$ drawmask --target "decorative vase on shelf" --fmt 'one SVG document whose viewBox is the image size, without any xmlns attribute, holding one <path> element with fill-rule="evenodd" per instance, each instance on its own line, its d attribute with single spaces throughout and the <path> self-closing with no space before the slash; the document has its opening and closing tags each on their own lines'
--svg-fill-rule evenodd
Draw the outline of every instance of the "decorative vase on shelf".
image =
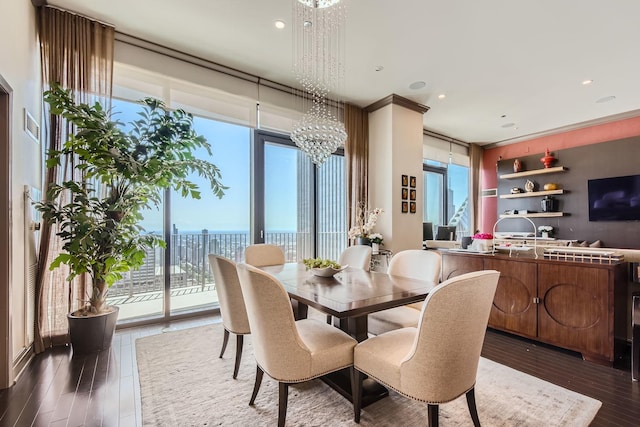
<svg viewBox="0 0 640 427">
<path fill-rule="evenodd" d="M 356 245 L 365 245 L 372 246 L 372 243 L 370 239 L 366 237 L 356 237 Z"/>
<path fill-rule="evenodd" d="M 527 180 L 525 184 L 525 191 L 528 192 L 533 192 L 535 189 L 535 184 L 533 181 L 529 180 Z"/>
<path fill-rule="evenodd" d="M 372 243 L 372 253 L 374 254 L 378 254 L 379 252 L 380 245 L 377 243 Z"/>
<path fill-rule="evenodd" d="M 548 237 L 549 239 L 549 233 L 544 231 L 542 232 L 541 233 L 541 238 L 547 239 Z"/>
<path fill-rule="evenodd" d="M 519 159 L 515 159 L 514 161 L 513 168 L 514 173 L 517 173 L 521 171 L 522 169 L 522 164 L 520 160 Z"/>
<path fill-rule="evenodd" d="M 552 156 L 548 148 L 547 148 L 545 152 L 545 156 L 540 159 L 540 160 L 544 165 L 545 168 L 550 168 L 552 164 L 556 159 L 554 156 Z"/>
<path fill-rule="evenodd" d="M 547 195 L 541 200 L 541 208 L 543 212 L 556 212 L 558 209 L 558 200 L 551 196 Z"/>
</svg>

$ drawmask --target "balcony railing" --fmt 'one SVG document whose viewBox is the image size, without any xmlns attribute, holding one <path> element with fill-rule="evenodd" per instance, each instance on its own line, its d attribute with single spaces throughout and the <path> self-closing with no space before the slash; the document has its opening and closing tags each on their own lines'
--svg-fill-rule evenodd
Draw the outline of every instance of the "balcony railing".
<svg viewBox="0 0 640 427">
<path fill-rule="evenodd" d="M 175 234 L 171 235 L 170 251 L 171 255 L 170 266 L 170 277 L 171 289 L 205 290 L 215 285 L 208 263 L 208 254 L 212 253 L 226 257 L 238 263 L 243 261 L 245 248 L 250 244 L 249 233 L 212 233 L 205 230 L 200 234 Z M 122 297 L 132 298 L 141 294 L 160 293 L 164 290 L 164 251 L 158 247 L 148 250 L 144 265 L 139 270 L 131 271 L 121 280 L 115 283 L 109 290 L 109 298 L 117 298 L 121 302 L 127 302 Z M 266 232 L 265 242 L 279 246 L 284 250 L 286 262 L 297 262 L 312 255 L 313 241 L 311 233 L 279 232 Z M 337 260 L 346 244 L 346 233 L 321 233 L 318 237 L 318 256 Z"/>
</svg>

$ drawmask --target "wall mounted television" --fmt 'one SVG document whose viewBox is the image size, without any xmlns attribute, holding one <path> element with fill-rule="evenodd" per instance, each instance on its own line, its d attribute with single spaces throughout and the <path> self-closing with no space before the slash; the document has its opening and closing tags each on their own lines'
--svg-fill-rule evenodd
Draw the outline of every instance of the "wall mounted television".
<svg viewBox="0 0 640 427">
<path fill-rule="evenodd" d="M 588 180 L 589 221 L 636 221 L 640 220 L 640 175 L 624 176 Z"/>
</svg>

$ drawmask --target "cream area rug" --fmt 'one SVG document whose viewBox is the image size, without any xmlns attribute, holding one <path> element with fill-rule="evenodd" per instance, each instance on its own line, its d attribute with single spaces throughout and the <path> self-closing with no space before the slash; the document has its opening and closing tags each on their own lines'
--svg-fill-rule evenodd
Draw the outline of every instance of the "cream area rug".
<svg viewBox="0 0 640 427">
<path fill-rule="evenodd" d="M 277 423 L 278 384 L 265 374 L 254 406 L 248 406 L 254 383 L 256 366 L 250 336 L 246 336 L 240 371 L 236 380 L 232 379 L 235 350 L 235 336 L 231 335 L 224 359 L 218 357 L 221 348 L 223 329 L 221 323 L 141 338 L 135 341 L 141 391 L 143 426 L 271 426 Z M 588 426 L 600 407 L 601 402 L 536 378 L 483 358 L 480 363 L 475 394 L 481 424 L 485 427 L 498 426 Z M 290 387 L 286 425 L 291 426 L 358 426 L 353 421 L 353 408 L 350 402 L 318 379 Z M 410 426 L 427 424 L 427 405 L 391 392 L 389 396 L 362 409 L 361 426 Z M 440 406 L 440 426 L 473 426 L 464 397 Z"/>
</svg>

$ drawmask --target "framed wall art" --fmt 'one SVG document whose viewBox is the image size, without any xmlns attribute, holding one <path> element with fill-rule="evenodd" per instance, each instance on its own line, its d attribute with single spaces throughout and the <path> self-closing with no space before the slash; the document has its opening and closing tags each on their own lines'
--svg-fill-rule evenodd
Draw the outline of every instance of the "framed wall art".
<svg viewBox="0 0 640 427">
<path fill-rule="evenodd" d="M 417 205 L 416 207 L 416 202 L 410 202 L 410 213 L 414 214 L 415 212 L 416 214 Z"/>
<path fill-rule="evenodd" d="M 416 190 L 415 189 L 411 189 L 410 192 L 410 200 L 415 201 L 417 196 Z"/>
<path fill-rule="evenodd" d="M 408 211 L 408 202 L 404 201 L 402 203 L 402 213 L 407 213 Z"/>
<path fill-rule="evenodd" d="M 410 179 L 410 184 L 409 184 L 411 188 L 416 188 L 417 182 L 416 183 L 416 178 L 415 176 L 411 176 Z"/>
<path fill-rule="evenodd" d="M 408 197 L 409 191 L 407 188 L 402 188 L 402 200 L 408 200 L 409 196 Z M 413 189 L 412 191 L 414 191 Z"/>
<path fill-rule="evenodd" d="M 402 175 L 402 180 L 401 178 L 402 184 L 402 186 L 408 186 L 409 184 L 409 182 L 408 175 Z"/>
</svg>

